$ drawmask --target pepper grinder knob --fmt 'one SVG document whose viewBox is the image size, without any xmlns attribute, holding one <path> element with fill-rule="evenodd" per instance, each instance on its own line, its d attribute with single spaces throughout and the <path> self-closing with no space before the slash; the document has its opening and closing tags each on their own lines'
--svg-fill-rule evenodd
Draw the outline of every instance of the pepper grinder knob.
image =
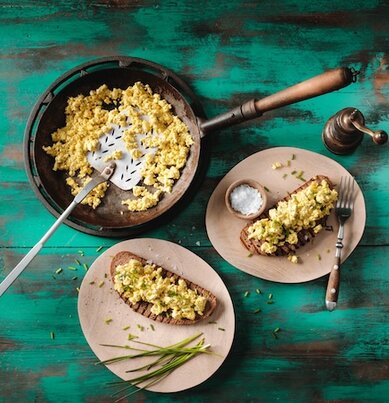
<svg viewBox="0 0 389 403">
<path fill-rule="evenodd" d="M 333 153 L 341 155 L 348 154 L 355 150 L 361 142 L 363 138 L 363 134 L 367 134 L 371 136 L 375 144 L 381 145 L 386 143 L 388 139 L 388 136 L 386 132 L 382 130 L 373 131 L 365 126 L 365 120 L 363 115 L 358 109 L 349 107 L 338 112 L 328 120 L 324 127 L 322 135 L 323 141 L 326 147 Z"/>
</svg>

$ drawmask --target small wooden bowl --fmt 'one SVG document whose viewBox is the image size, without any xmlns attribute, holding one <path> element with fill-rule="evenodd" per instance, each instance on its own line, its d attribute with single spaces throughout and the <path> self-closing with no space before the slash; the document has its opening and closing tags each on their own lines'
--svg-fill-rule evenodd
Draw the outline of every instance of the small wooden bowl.
<svg viewBox="0 0 389 403">
<path fill-rule="evenodd" d="M 227 208 L 229 212 L 238 218 L 248 220 L 252 220 L 258 217 L 265 211 L 267 203 L 267 193 L 262 185 L 256 181 L 252 179 L 242 179 L 234 182 L 229 186 L 225 194 L 225 203 Z M 239 186 L 245 184 L 256 189 L 262 197 L 262 204 L 259 209 L 255 213 L 249 214 L 243 214 L 235 210 L 231 205 L 230 195 L 235 188 Z"/>
</svg>

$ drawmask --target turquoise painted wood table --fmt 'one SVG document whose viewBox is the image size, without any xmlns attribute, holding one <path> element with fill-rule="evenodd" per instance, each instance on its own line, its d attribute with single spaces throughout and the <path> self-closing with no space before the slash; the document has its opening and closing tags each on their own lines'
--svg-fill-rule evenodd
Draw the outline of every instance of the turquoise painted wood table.
<svg viewBox="0 0 389 403">
<path fill-rule="evenodd" d="M 187 205 L 167 222 L 136 236 L 168 240 L 183 246 L 201 257 L 219 274 L 230 292 L 236 315 L 236 332 L 231 352 L 220 369 L 204 383 L 184 392 L 163 394 L 142 390 L 128 399 L 135 401 L 387 401 L 389 392 L 388 260 L 389 256 L 389 171 L 388 145 L 376 146 L 367 137 L 352 155 L 337 156 L 328 151 L 321 141 L 321 132 L 327 119 L 342 108 L 355 107 L 363 113 L 369 127 L 389 131 L 389 104 L 388 3 L 384 1 L 253 1 L 133 1 L 86 1 L 42 2 L 32 1 L 0 2 L 0 87 L 2 98 L 0 109 L 1 232 L 0 279 L 4 278 L 55 221 L 37 197 L 28 181 L 23 160 L 24 129 L 35 102 L 54 80 L 75 66 L 97 58 L 115 55 L 139 57 L 161 64 L 177 73 L 197 94 L 207 116 L 211 117 L 229 110 L 250 98 L 262 98 L 298 82 L 339 66 L 355 67 L 360 73 L 357 82 L 341 90 L 273 111 L 254 121 L 215 132 L 209 144 L 211 157 L 204 179 Z M 285 284 L 266 281 L 238 270 L 221 258 L 208 239 L 205 224 L 206 205 L 214 189 L 227 172 L 245 158 L 259 151 L 277 146 L 300 147 L 334 159 L 355 176 L 365 196 L 367 220 L 363 238 L 356 249 L 343 265 L 339 306 L 331 313 L 324 308 L 324 298 L 327 276 L 301 284 Z M 21 276 L 0 299 L 0 402 L 51 401 L 113 401 L 108 383 L 118 380 L 106 367 L 93 365 L 96 359 L 82 333 L 77 312 L 78 288 L 85 274 L 84 263 L 88 266 L 109 247 L 129 237 L 114 239 L 88 235 L 63 224 Z M 269 293 L 274 303 L 266 304 Z"/>
</svg>

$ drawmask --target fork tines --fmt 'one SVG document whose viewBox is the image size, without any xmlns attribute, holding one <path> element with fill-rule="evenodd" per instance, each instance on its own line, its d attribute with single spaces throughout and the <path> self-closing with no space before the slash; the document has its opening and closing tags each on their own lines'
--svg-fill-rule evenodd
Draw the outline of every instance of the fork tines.
<svg viewBox="0 0 389 403">
<path fill-rule="evenodd" d="M 354 187 L 355 181 L 353 177 L 351 176 L 342 176 L 339 185 L 339 196 L 336 204 L 336 208 L 353 208 L 354 200 Z"/>
</svg>

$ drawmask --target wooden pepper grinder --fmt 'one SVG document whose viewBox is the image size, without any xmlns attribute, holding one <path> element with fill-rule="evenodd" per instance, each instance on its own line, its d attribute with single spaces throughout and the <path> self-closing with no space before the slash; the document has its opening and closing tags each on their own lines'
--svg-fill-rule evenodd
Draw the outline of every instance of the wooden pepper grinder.
<svg viewBox="0 0 389 403">
<path fill-rule="evenodd" d="M 371 136 L 375 144 L 381 145 L 386 143 L 388 139 L 388 136 L 386 132 L 382 130 L 373 131 L 365 126 L 365 119 L 361 112 L 357 108 L 348 107 L 338 112 L 328 120 L 324 127 L 322 135 L 323 141 L 326 147 L 333 153 L 341 155 L 348 154 L 354 151 L 361 142 L 363 138 L 364 133 Z"/>
</svg>

